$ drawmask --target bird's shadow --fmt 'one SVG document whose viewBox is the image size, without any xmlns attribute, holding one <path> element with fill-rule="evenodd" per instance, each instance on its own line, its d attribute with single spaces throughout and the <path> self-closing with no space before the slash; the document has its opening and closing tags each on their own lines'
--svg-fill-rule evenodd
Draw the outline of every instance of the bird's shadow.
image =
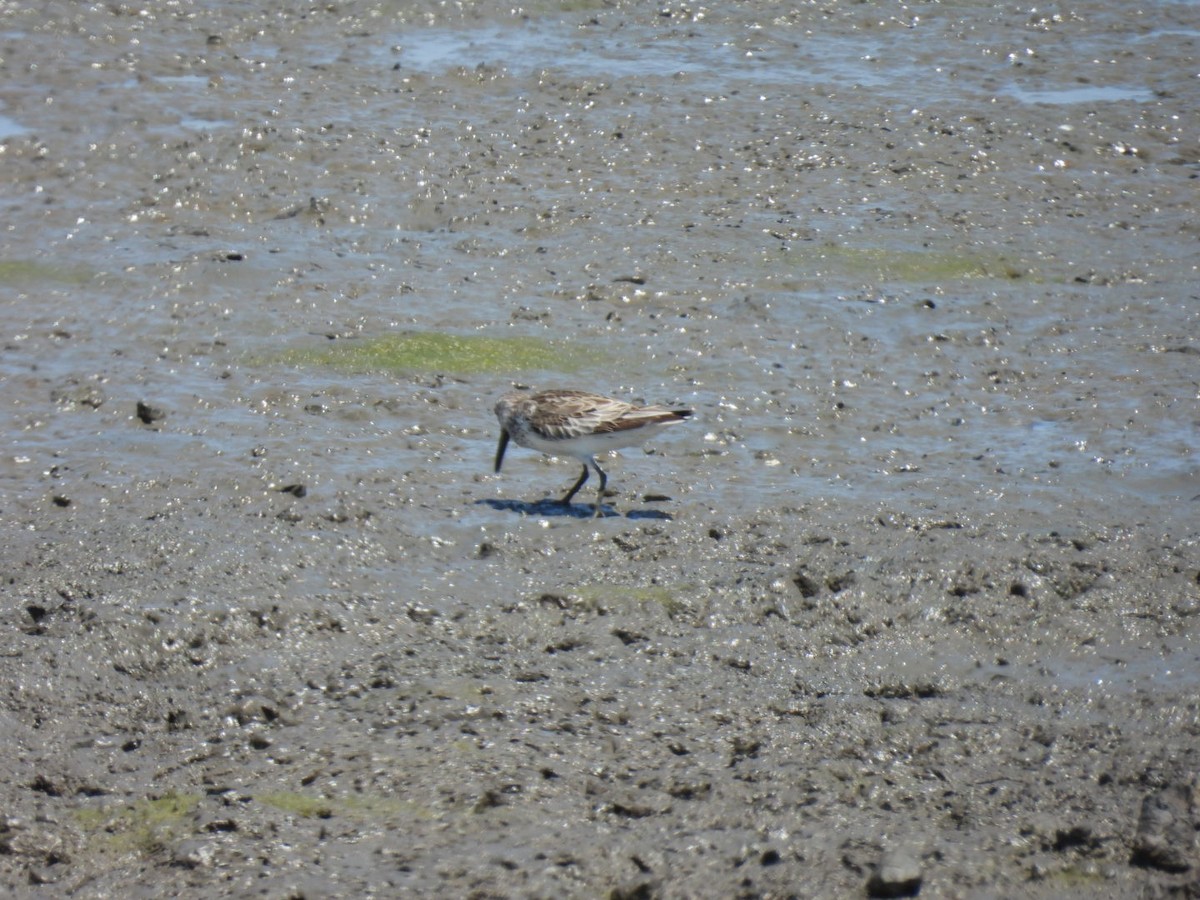
<svg viewBox="0 0 1200 900">
<path fill-rule="evenodd" d="M 535 502 L 510 499 L 488 498 L 475 501 L 479 505 L 486 505 L 496 510 L 511 512 L 526 516 L 565 517 L 584 519 L 596 517 L 592 503 L 566 504 L 554 499 L 545 499 Z M 624 518 L 633 519 L 673 520 L 674 516 L 661 510 L 649 509 L 635 509 L 624 513 Z M 615 511 L 607 505 L 602 507 L 600 518 L 622 517 L 621 513 Z"/>
</svg>

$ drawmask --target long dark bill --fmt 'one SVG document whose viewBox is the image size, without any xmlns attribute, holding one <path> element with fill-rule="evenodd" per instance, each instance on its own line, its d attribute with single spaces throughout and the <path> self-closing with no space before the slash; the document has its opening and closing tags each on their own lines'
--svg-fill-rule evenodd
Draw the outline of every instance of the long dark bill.
<svg viewBox="0 0 1200 900">
<path fill-rule="evenodd" d="M 502 463 L 510 437 L 507 430 L 502 429 L 495 458 L 494 470 L 495 474 L 500 472 Z"/>
</svg>

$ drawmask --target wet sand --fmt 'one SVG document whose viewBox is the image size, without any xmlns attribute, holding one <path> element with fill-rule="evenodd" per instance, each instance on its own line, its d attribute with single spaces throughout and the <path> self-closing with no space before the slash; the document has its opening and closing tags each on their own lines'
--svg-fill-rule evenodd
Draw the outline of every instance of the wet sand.
<svg viewBox="0 0 1200 900">
<path fill-rule="evenodd" d="M 522 10 L 185 4 L 166 9 L 50 3 L 0 9 L 0 166 L 5 174 L 0 262 L 3 777 L 0 884 L 12 896 L 846 897 L 1197 897 L 1200 747 L 1200 297 L 1197 293 L 1196 27 L 1186 3 L 1050 12 L 978 5 L 902 7 L 833 2 L 799 10 L 584 4 Z M 602 516 L 553 504 L 578 467 L 514 448 L 496 476 L 494 400 L 514 384 L 576 387 L 696 409 L 695 421 L 604 461 L 613 491 Z"/>
</svg>

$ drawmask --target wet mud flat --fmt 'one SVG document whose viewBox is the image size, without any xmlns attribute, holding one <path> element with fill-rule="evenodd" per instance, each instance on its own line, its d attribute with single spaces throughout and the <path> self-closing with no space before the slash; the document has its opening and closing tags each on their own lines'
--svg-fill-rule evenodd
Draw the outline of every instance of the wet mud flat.
<svg viewBox="0 0 1200 900">
<path fill-rule="evenodd" d="M 1194 882 L 1197 568 L 1184 550 L 1118 527 L 1015 535 L 992 523 L 853 516 L 810 506 L 724 519 L 689 501 L 663 521 L 565 515 L 505 525 L 476 543 L 468 535 L 414 536 L 394 492 L 382 487 L 339 510 L 290 494 L 238 504 L 212 499 L 239 486 L 223 483 L 199 497 L 180 482 L 140 492 L 139 500 L 102 517 L 55 509 L 55 545 L 29 540 L 10 590 L 26 602 L 8 610 L 6 879 L 14 891 L 154 894 L 163 880 L 199 896 L 398 894 L 752 896 L 891 894 L 1074 896 L 1099 890 L 1115 896 L 1186 894 Z M 422 558 L 453 568 L 438 591 L 422 590 L 399 574 Z"/>
<path fill-rule="evenodd" d="M 646 9 L 620 3 L 531 9 L 374 4 L 359 10 L 192 4 L 164 9 L 50 3 L 0 9 L 4 229 L 0 241 L 3 760 L 0 883 L 13 896 L 464 896 L 487 897 L 1196 896 L 1200 865 L 1200 552 L 1195 187 L 1195 28 L 1183 3 L 1040 13 L 998 6 Z M 497 428 L 490 407 L 514 383 L 587 388 L 696 410 L 668 439 L 603 461 L 613 489 L 601 517 L 553 503 L 578 469 L 522 450 L 491 475 Z"/>
</svg>

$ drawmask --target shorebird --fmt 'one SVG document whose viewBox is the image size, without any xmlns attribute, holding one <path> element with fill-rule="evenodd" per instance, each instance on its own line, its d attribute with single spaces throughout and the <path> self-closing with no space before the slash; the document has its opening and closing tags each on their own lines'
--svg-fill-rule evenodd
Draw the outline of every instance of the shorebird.
<svg viewBox="0 0 1200 900">
<path fill-rule="evenodd" d="M 589 478 L 589 467 L 594 468 L 600 479 L 594 514 L 599 517 L 608 476 L 595 460 L 595 454 L 608 450 L 642 444 L 665 427 L 685 421 L 693 410 L 673 409 L 657 405 L 640 407 L 615 399 L 577 390 L 551 390 L 534 394 L 515 391 L 501 396 L 494 409 L 502 429 L 495 459 L 495 472 L 499 473 L 509 441 L 548 455 L 570 455 L 583 464 L 581 475 L 559 502 L 566 506 Z"/>
</svg>

